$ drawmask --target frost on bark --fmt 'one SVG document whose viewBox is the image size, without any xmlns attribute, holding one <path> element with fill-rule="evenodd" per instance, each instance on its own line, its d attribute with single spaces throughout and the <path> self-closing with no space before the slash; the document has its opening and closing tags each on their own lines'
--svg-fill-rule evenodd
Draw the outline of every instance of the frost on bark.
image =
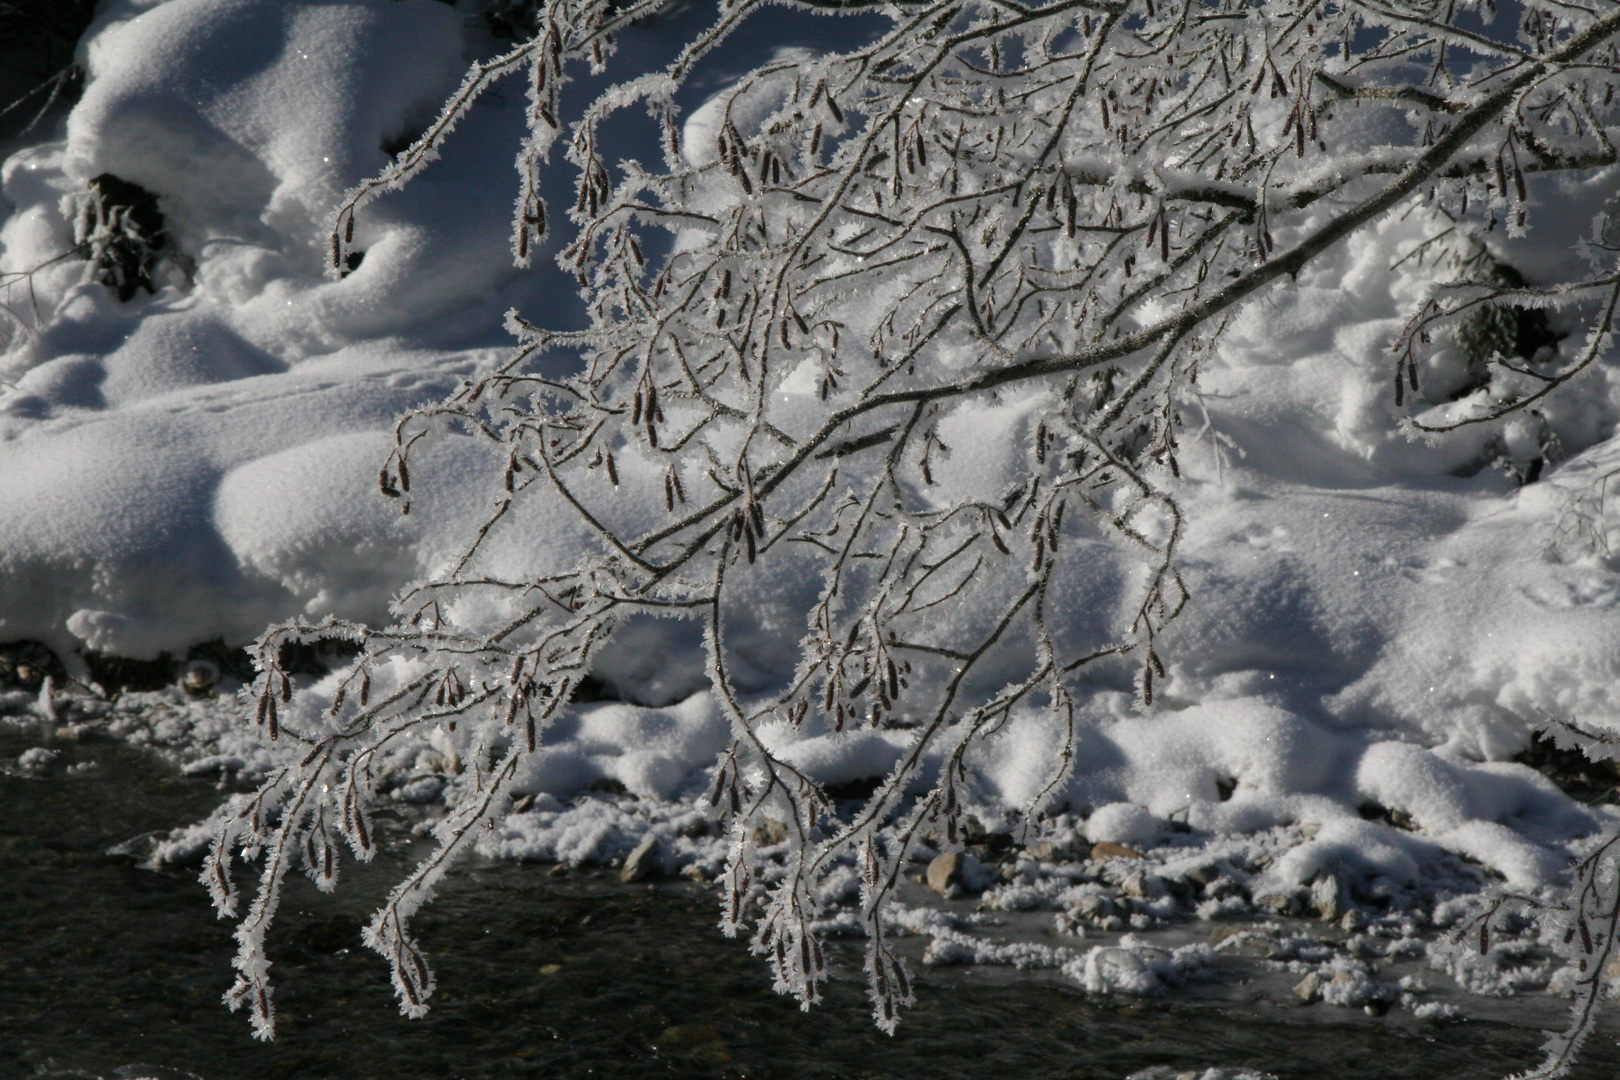
<svg viewBox="0 0 1620 1080">
<path fill-rule="evenodd" d="M 261 1035 L 272 1032 L 263 938 L 283 877 L 297 864 L 329 888 L 340 840 L 369 857 L 366 809 L 379 750 L 443 724 L 470 730 L 468 795 L 434 828 L 440 847 L 397 887 L 366 933 L 391 963 L 404 1012 L 421 1014 L 434 983 L 407 925 L 450 861 L 509 806 L 508 785 L 624 619 L 645 612 L 703 623 L 710 680 L 735 736 L 713 771 L 711 802 L 732 836 L 723 923 L 771 961 L 778 989 L 813 1004 L 827 968 L 814 932 L 818 884 L 837 866 L 859 868 L 870 996 L 878 1025 L 891 1031 L 912 991 L 879 917 L 914 844 L 930 833 L 957 844 L 969 761 L 987 738 L 1035 721 L 1067 731 L 1031 813 L 1065 780 L 1075 743 L 1073 689 L 1084 678 L 1130 679 L 1147 705 L 1163 672 L 1157 640 L 1188 598 L 1177 572 L 1179 411 L 1205 357 L 1242 300 L 1289 279 L 1328 248 L 1391 211 L 1433 213 L 1467 237 L 1526 228 L 1530 188 L 1541 176 L 1614 164 L 1617 6 L 1528 3 L 1516 28 L 1468 2 L 960 1 L 885 5 L 888 29 L 852 52 L 786 58 L 749 72 L 692 124 L 675 103 L 694 67 L 748 20 L 761 0 L 729 2 L 666 70 L 623 78 L 589 102 L 568 96 L 572 73 L 614 71 L 614 33 L 663 4 L 557 0 L 540 9 L 535 39 L 474 68 L 428 133 L 338 209 L 330 260 L 340 274 L 366 202 L 420 173 L 473 100 L 501 77 L 527 81 L 529 136 L 519 152 L 512 253 L 521 266 L 552 235 L 591 312 L 589 328 L 565 333 L 510 316 L 521 345 L 504 364 L 401 420 L 379 487 L 409 510 L 412 462 L 450 431 L 499 447 L 496 508 L 457 562 L 398 597 L 394 627 L 280 625 L 262 638 L 251 708 L 267 733 L 308 747 L 302 759 L 223 815 L 209 873 L 222 912 L 236 909 L 227 860 L 238 848 L 265 855 L 258 896 L 242 925 L 236 1003 L 249 1004 Z M 1390 362 L 1395 400 L 1408 407 L 1425 350 L 1482 304 L 1565 305 L 1592 316 L 1584 342 L 1531 360 L 1490 353 L 1494 389 L 1414 426 L 1438 429 L 1486 421 L 1534 404 L 1603 354 L 1620 285 L 1607 221 L 1584 240 L 1589 278 L 1510 287 L 1497 275 L 1438 287 L 1415 313 Z M 782 567 L 820 587 L 806 611 L 796 669 L 765 691 L 737 679 L 726 635 L 738 582 Z M 819 784 L 772 751 L 765 728 L 827 733 L 883 724 L 910 729 L 910 749 L 856 814 L 839 816 Z M 567 573 L 503 579 L 480 564 L 480 545 L 530 500 L 585 522 L 598 541 Z M 364 645 L 322 718 L 288 718 L 280 645 L 337 635 Z M 969 483 L 949 430 L 995 410 L 1012 426 L 1010 447 Z M 619 162 L 601 132 L 618 113 L 649 114 L 663 135 L 663 161 Z M 1063 583 L 1099 562 L 1115 566 L 1124 603 L 1094 619 L 1076 618 Z M 786 872 L 760 884 L 750 828 L 768 816 L 787 823 Z M 578 177 L 572 205 L 544 206 L 538 177 L 559 152 Z M 1366 117 L 1408 117 L 1412 137 L 1398 146 L 1368 141 Z"/>
</svg>

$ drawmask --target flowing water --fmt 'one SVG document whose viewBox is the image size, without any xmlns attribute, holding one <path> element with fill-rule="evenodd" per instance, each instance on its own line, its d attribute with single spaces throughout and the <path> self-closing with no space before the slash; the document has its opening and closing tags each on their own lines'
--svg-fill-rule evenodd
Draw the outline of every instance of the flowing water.
<svg viewBox="0 0 1620 1080">
<path fill-rule="evenodd" d="M 892 1039 L 871 1028 L 850 964 L 811 1014 L 771 992 L 762 964 L 716 932 L 713 898 L 696 885 L 625 886 L 601 871 L 554 876 L 535 866 L 485 864 L 461 869 L 419 920 L 420 935 L 438 967 L 439 989 L 425 1021 L 398 1016 L 381 961 L 358 944 L 359 927 L 408 847 L 408 821 L 396 821 L 393 863 L 348 876 L 335 897 L 322 896 L 300 878 L 290 889 L 273 943 L 279 1007 L 279 1039 L 269 1046 L 252 1040 L 246 1020 L 220 1006 L 234 944 L 191 872 L 149 872 L 107 849 L 144 832 L 198 819 L 221 797 L 212 780 L 184 777 L 142 752 L 112 742 L 52 743 L 63 755 L 36 777 L 14 770 L 0 776 L 0 1077 L 199 1077 L 203 1080 L 580 1077 L 972 1078 L 976 1080 L 1121 1078 L 1148 1066 L 1253 1068 L 1284 1079 L 1490 1080 L 1534 1062 L 1539 1033 L 1511 1023 L 1419 1024 L 1397 1013 L 1380 1020 L 1342 1010 L 1170 1000 L 1097 1001 L 1066 985 L 993 971 L 921 972 L 918 1004 Z M 1577 1077 L 1620 1076 L 1613 1030 L 1591 1047 Z M 0 727 L 0 763 L 43 741 L 39 734 Z M 75 775 L 66 767 L 88 761 L 96 767 Z"/>
</svg>

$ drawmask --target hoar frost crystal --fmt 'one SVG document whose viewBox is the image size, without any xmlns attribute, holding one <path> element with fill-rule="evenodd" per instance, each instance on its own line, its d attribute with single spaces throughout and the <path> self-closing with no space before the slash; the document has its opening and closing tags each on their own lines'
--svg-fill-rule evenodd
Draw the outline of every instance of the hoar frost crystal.
<svg viewBox="0 0 1620 1080">
<path fill-rule="evenodd" d="M 424 1012 L 434 979 L 407 925 L 451 862 L 509 810 L 511 787 L 614 633 L 639 616 L 693 620 L 703 627 L 708 680 L 733 734 L 713 773 L 710 800 L 730 829 L 723 923 L 770 960 L 778 989 L 813 1004 L 828 970 L 816 933 L 818 884 L 839 867 L 858 868 L 870 995 L 878 1025 L 891 1031 L 913 992 L 880 917 L 916 844 L 960 842 L 972 757 L 997 736 L 1039 723 L 1061 733 L 1025 809 L 1034 816 L 1065 786 L 1078 743 L 1077 687 L 1128 686 L 1149 707 L 1166 674 L 1161 637 L 1189 600 L 1176 557 L 1187 524 L 1176 494 L 1178 439 L 1203 364 L 1244 300 L 1288 282 L 1333 246 L 1394 212 L 1433 220 L 1431 255 L 1458 271 L 1417 305 L 1390 361 L 1391 396 L 1419 434 L 1497 422 L 1537 406 L 1606 353 L 1620 288 L 1612 226 L 1602 214 L 1579 242 L 1587 273 L 1532 285 L 1509 279 L 1484 254 L 1487 233 L 1523 234 L 1535 183 L 1615 163 L 1618 6 L 1527 3 L 1513 28 L 1479 5 L 1443 3 L 959 2 L 886 5 L 887 28 L 845 53 L 784 53 L 683 118 L 691 73 L 762 5 L 727 3 L 666 69 L 613 82 L 615 35 L 664 4 L 558 0 L 539 9 L 534 39 L 474 68 L 427 134 L 341 203 L 330 245 L 333 275 L 345 272 L 368 201 L 418 175 L 477 97 L 505 76 L 527 81 L 529 137 L 521 148 L 512 253 L 522 266 L 556 234 L 591 315 L 587 328 L 563 332 L 509 316 L 521 345 L 509 360 L 403 420 L 378 485 L 408 511 L 413 464 L 454 433 L 498 449 L 497 503 L 458 561 L 398 596 L 396 626 L 285 623 L 261 638 L 251 702 L 257 724 L 305 752 L 220 813 L 206 876 L 222 913 L 239 908 L 229 862 L 237 851 L 264 858 L 258 891 L 241 923 L 233 1005 L 248 1004 L 261 1037 L 274 1030 L 264 939 L 285 875 L 300 864 L 322 889 L 334 887 L 340 842 L 364 860 L 375 850 L 367 815 L 379 752 L 437 727 L 454 734 L 471 781 L 434 831 L 439 846 L 393 892 L 367 928 L 408 1014 Z M 906 732 L 906 748 L 861 809 L 841 816 L 818 781 L 774 750 L 780 729 L 828 735 L 863 727 Z M 535 503 L 577 519 L 592 539 L 571 570 L 508 576 L 481 561 L 485 543 Z M 1446 359 L 1455 330 L 1484 308 L 1555 309 L 1580 331 L 1532 355 Z M 293 695 L 280 647 L 334 637 L 363 651 L 320 711 Z M 1599 848 L 1569 939 L 1580 963 L 1613 951 L 1612 856 Z M 662 162 L 618 161 L 603 132 L 645 111 L 662 134 Z M 763 671 L 733 643 L 738 627 L 798 640 L 793 671 Z M 735 597 L 741 581 L 779 591 L 802 624 L 761 628 Z M 559 150 L 578 175 L 572 206 L 545 206 L 540 174 Z M 760 882 L 755 824 L 785 823 L 785 870 Z M 609 77 L 609 88 L 583 104 L 566 89 L 578 64 Z M 1608 977 L 1589 964 L 1576 988 L 1590 1007 Z M 1558 1072 L 1586 1019 L 1537 1075 Z"/>
</svg>

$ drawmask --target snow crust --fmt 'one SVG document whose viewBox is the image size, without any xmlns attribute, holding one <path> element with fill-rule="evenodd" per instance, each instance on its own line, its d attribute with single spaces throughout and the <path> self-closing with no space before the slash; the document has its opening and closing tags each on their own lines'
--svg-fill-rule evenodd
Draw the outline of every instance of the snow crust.
<svg viewBox="0 0 1620 1080">
<path fill-rule="evenodd" d="M 293 613 L 383 621 L 393 592 L 452 559 L 487 511 L 499 472 L 469 440 L 453 441 L 414 483 L 418 504 L 405 519 L 373 493 L 393 417 L 505 356 L 500 313 L 517 304 L 532 321 L 575 319 L 577 302 L 551 269 L 517 277 L 507 255 L 507 168 L 522 118 L 515 95 L 485 99 L 416 186 L 378 201 L 359 220 L 365 261 L 342 281 L 321 277 L 330 210 L 340 192 L 385 163 L 385 151 L 431 114 L 482 44 L 453 9 L 429 0 L 120 0 L 107 6 L 83 48 L 90 82 L 57 140 L 16 153 L 3 166 L 5 302 L 17 317 L 0 375 L 0 638 L 145 657 L 218 637 L 237 644 Z M 1407 438 L 1389 410 L 1387 345 L 1430 273 L 1408 256 L 1436 227 L 1417 215 L 1385 221 L 1244 309 L 1187 406 L 1182 557 L 1194 601 L 1161 646 L 1169 668 L 1153 710 L 1140 707 L 1126 677 L 1101 676 L 1081 699 L 1081 746 L 1058 802 L 1073 818 L 1066 841 L 1150 846 L 1168 837 L 1291 836 L 1248 884 L 1255 898 L 1336 883 L 1417 885 L 1443 864 L 1479 863 L 1518 888 L 1549 888 L 1609 811 L 1580 806 L 1514 757 L 1550 716 L 1620 731 L 1620 569 L 1608 546 L 1602 486 L 1620 465 L 1615 369 L 1601 366 L 1545 415 L 1568 456 L 1522 490 L 1489 466 L 1484 433 L 1430 445 Z M 598 671 L 629 703 L 582 705 L 551 732 L 515 791 L 533 802 L 484 842 L 489 854 L 577 861 L 618 855 L 653 828 L 670 867 L 719 858 L 695 830 L 693 801 L 729 731 L 706 691 L 697 635 L 690 623 L 654 621 L 632 625 Z M 122 304 L 66 252 L 84 184 L 107 171 L 157 193 L 176 251 L 155 294 Z M 1010 393 L 997 404 L 962 406 L 941 430 L 962 449 L 941 467 L 941 492 L 999 491 L 1002 447 L 1020 440 L 1033 400 Z M 825 783 L 848 784 L 887 774 L 910 739 L 904 728 L 838 735 L 767 728 L 771 748 Z M 976 763 L 981 812 L 998 822 L 1045 788 L 1062 734 L 1024 717 L 1019 738 L 992 741 Z M 737 627 L 738 671 L 764 685 L 794 665 L 782 619 L 814 584 L 759 577 L 755 625 Z M 1145 991 L 1193 972 L 1197 959 L 1111 946 L 1068 959 L 1082 984 Z M 1505 254 L 1532 275 L 1566 254 L 1558 229 L 1614 190 L 1613 169 L 1578 184 L 1533 191 L 1550 224 Z M 508 528 L 488 564 L 517 574 L 570 564 L 588 542 L 562 513 Z M 447 737 L 400 751 L 398 798 L 432 802 L 453 782 L 456 745 Z M 1068 592 L 1075 628 L 1109 625 L 1122 592 L 1117 567 L 1102 557 Z M 271 750 L 196 734 L 195 768 L 264 769 Z M 563 801 L 604 783 L 666 808 L 638 814 L 611 800 Z M 773 55 L 779 42 L 763 31 L 716 65 Z M 659 54 L 658 27 L 626 32 L 626 56 Z M 698 108 L 685 145 L 699 147 L 715 112 Z M 805 386 L 782 385 L 784 427 Z M 649 482 L 642 510 L 661 513 Z"/>
</svg>

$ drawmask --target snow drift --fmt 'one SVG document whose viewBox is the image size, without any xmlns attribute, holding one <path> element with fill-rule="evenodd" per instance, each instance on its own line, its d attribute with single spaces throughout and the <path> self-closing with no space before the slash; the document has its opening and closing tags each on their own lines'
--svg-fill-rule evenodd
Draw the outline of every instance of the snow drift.
<svg viewBox="0 0 1620 1080">
<path fill-rule="evenodd" d="M 109 4 L 83 46 L 89 84 L 56 141 L 19 151 L 5 163 L 1 267 L 12 328 L 0 380 L 0 637 L 144 657 L 218 637 L 237 644 L 291 614 L 385 621 L 390 595 L 454 557 L 486 513 L 499 468 L 468 439 L 436 454 L 408 518 L 374 494 L 393 419 L 505 356 L 502 313 L 516 304 L 534 322 L 579 317 L 566 279 L 549 269 L 521 275 L 509 267 L 507 167 L 522 117 L 516 96 L 485 98 L 416 186 L 378 201 L 360 220 L 361 261 L 339 281 L 321 277 L 332 204 L 431 117 L 469 59 L 489 47 L 455 10 L 428 0 L 174 0 Z M 1177 823 L 1219 834 L 1311 821 L 1322 828 L 1271 871 L 1292 886 L 1329 872 L 1411 878 L 1439 850 L 1488 864 L 1517 885 L 1548 885 L 1598 819 L 1513 758 L 1550 716 L 1620 729 L 1620 568 L 1608 545 L 1602 487 L 1620 463 L 1613 432 L 1620 405 L 1612 367 L 1600 368 L 1546 418 L 1565 455 L 1524 488 L 1495 468 L 1483 440 L 1411 441 L 1387 408 L 1388 346 L 1430 273 L 1408 255 L 1435 230 L 1416 216 L 1358 234 L 1298 280 L 1251 301 L 1203 372 L 1190 416 L 1181 495 L 1190 527 L 1181 551 L 1193 602 L 1161 646 L 1170 668 L 1151 712 L 1124 686 L 1101 678 L 1081 704 L 1087 734 L 1061 801 L 1096 820 L 1093 839 L 1141 843 Z M 726 732 L 707 696 L 695 632 L 682 622 L 647 622 L 607 654 L 598 673 L 633 704 L 585 705 L 555 730 L 519 790 L 563 796 L 608 778 L 645 797 L 667 800 L 700 787 Z M 169 237 L 152 290 L 122 304 L 73 252 L 87 184 L 108 173 L 156 194 Z M 885 774 L 899 755 L 905 731 L 802 738 L 780 729 L 776 751 L 823 781 L 843 783 Z M 1020 438 L 1020 402 L 1010 397 L 995 409 L 965 409 L 947 425 L 960 449 L 940 478 L 950 492 L 998 485 L 996 445 Z M 992 742 L 977 779 L 985 805 L 1015 809 L 1045 784 L 1054 748 L 1032 718 L 1022 738 Z M 526 573 L 569 564 L 589 541 L 562 515 L 537 515 L 506 531 L 493 563 Z M 742 647 L 762 682 L 792 671 L 794 659 L 771 614 L 800 582 L 760 581 L 757 630 Z M 1075 624 L 1112 617 L 1108 566 L 1071 590 Z M 1574 186 L 1532 192 L 1545 205 L 1599 205 L 1615 188 L 1612 168 Z M 1532 273 L 1566 244 L 1554 223 L 1504 253 Z M 695 109 L 687 143 L 705 148 L 713 110 Z M 1392 811 L 1411 823 L 1405 831 L 1364 818 Z M 656 25 L 624 48 L 660 49 Z"/>
</svg>

